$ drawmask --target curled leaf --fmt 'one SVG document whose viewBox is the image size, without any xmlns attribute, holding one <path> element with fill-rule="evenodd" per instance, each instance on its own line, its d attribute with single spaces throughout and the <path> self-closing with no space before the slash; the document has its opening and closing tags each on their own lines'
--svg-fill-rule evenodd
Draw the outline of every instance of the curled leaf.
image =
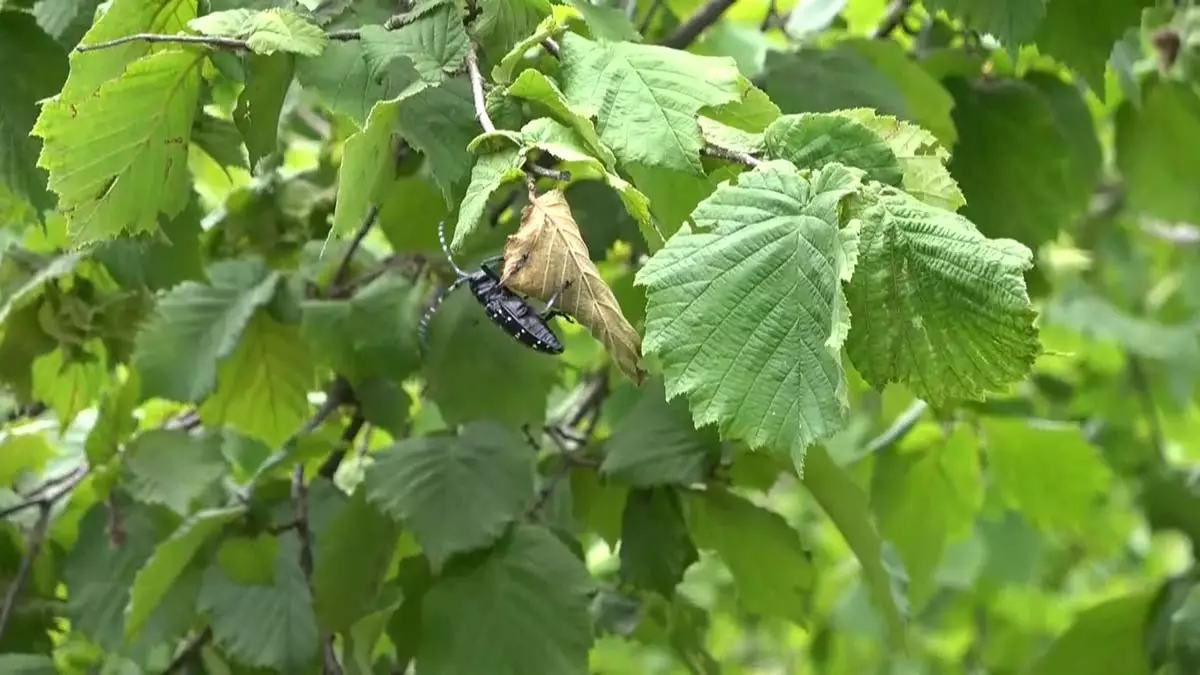
<svg viewBox="0 0 1200 675">
<path fill-rule="evenodd" d="M 645 374 L 641 353 L 641 337 L 624 316 L 612 291 L 601 277 L 590 256 L 563 192 L 553 190 L 541 195 L 530 194 L 530 203 L 523 211 L 520 229 L 506 240 L 502 282 L 513 290 L 545 300 L 559 292 L 554 306 L 572 316 L 603 344 L 622 371 L 639 386 Z"/>
</svg>

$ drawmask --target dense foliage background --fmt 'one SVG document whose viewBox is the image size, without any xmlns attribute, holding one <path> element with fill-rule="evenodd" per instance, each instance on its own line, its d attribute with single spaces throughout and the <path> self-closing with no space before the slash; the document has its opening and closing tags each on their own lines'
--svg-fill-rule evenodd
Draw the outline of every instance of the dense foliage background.
<svg viewBox="0 0 1200 675">
<path fill-rule="evenodd" d="M 374 673 L 560 675 L 571 673 L 977 673 L 1066 675 L 1200 672 L 1200 597 L 1192 558 L 1200 529 L 1200 348 L 1200 7 L 1161 0 L 770 0 L 261 0 L 0 0 L 0 566 L 0 673 Z M 550 356 L 518 344 L 463 287 L 436 308 L 422 346 L 420 319 L 458 274 L 438 247 L 439 221 L 463 270 L 503 253 L 497 272 L 537 308 L 550 298 L 573 319 L 550 321 L 566 351 Z"/>
</svg>

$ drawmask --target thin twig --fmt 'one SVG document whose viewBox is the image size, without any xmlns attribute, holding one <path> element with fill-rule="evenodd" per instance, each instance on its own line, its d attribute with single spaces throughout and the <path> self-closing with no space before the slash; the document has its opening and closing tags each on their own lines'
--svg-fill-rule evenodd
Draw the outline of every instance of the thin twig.
<svg viewBox="0 0 1200 675">
<path fill-rule="evenodd" d="M 867 455 L 881 452 L 891 447 L 903 439 L 917 424 L 928 408 L 928 403 L 919 399 L 910 404 L 906 410 L 899 415 L 887 429 L 866 444 L 863 452 Z"/>
<path fill-rule="evenodd" d="M 304 480 L 304 466 L 298 463 L 293 472 L 291 493 L 293 504 L 295 526 L 300 542 L 300 556 L 299 560 L 302 571 L 310 584 L 313 572 L 314 563 L 311 532 L 309 527 L 308 516 L 307 487 Z"/>
<path fill-rule="evenodd" d="M 713 157 L 724 159 L 742 164 L 752 168 L 756 168 L 762 165 L 762 160 L 756 158 L 748 153 L 726 149 L 710 144 L 706 144 L 701 150 L 701 154 Z"/>
<path fill-rule="evenodd" d="M 338 445 L 321 466 L 319 470 L 319 475 L 332 480 L 349 449 L 365 424 L 365 419 L 361 412 L 356 412 L 344 430 Z"/>
<path fill-rule="evenodd" d="M 653 0 L 652 4 L 647 10 L 637 28 L 638 32 L 644 37 L 654 18 L 663 5 L 662 0 Z"/>
<path fill-rule="evenodd" d="M 527 172 L 542 177 L 565 182 L 570 180 L 571 176 L 570 172 L 552 169 L 542 166 L 534 162 L 527 162 L 524 168 Z"/>
<path fill-rule="evenodd" d="M 30 534 L 25 553 L 21 560 L 16 577 L 11 582 L 0 611 L 0 638 L 3 637 L 9 618 L 28 577 L 30 571 L 44 541 L 50 522 L 53 506 L 52 502 L 42 501 L 37 503 L 40 509 L 39 517 Z"/>
<path fill-rule="evenodd" d="M 41 486 L 32 491 L 32 496 L 17 504 L 0 510 L 0 519 L 30 508 L 46 503 L 52 504 L 56 502 L 72 490 L 88 475 L 89 469 L 85 467 L 81 467 L 68 474 L 69 478 L 61 481 L 59 477 L 51 480 L 56 484 L 63 487 L 52 495 L 40 495 L 47 489 L 46 485 Z"/>
<path fill-rule="evenodd" d="M 163 671 L 161 675 L 170 675 L 179 671 L 196 658 L 198 657 L 199 653 L 213 636 L 211 628 L 206 626 L 203 630 L 195 635 L 186 642 L 183 648 L 179 653 Z"/>
<path fill-rule="evenodd" d="M 892 0 L 886 9 L 884 15 L 880 21 L 872 31 L 870 37 L 874 39 L 881 39 L 887 37 L 898 27 L 902 25 L 913 4 L 913 0 Z"/>
<path fill-rule="evenodd" d="M 494 133 L 497 129 L 487 112 L 483 89 L 483 83 L 478 62 L 478 58 L 474 42 L 469 42 L 466 59 L 476 113 L 476 118 L 485 132 Z"/>
<path fill-rule="evenodd" d="M 48 479 L 28 493 L 23 495 L 23 499 L 36 501 L 44 495 L 41 494 L 52 488 L 63 484 L 69 481 L 81 478 L 80 474 L 85 474 L 88 470 L 88 466 L 81 465 L 61 475 Z"/>
<path fill-rule="evenodd" d="M 660 45 L 677 49 L 685 49 L 707 28 L 716 22 L 726 10 L 732 6 L 736 0 L 710 0 L 706 4 L 678 26 L 676 30 L 660 42 Z"/>
<path fill-rule="evenodd" d="M 250 47 L 247 41 L 233 38 L 209 36 L 187 35 L 174 35 L 143 33 L 139 33 L 102 42 L 86 45 L 80 44 L 75 47 L 76 52 L 85 52 L 106 49 L 134 42 L 142 41 L 156 43 L 196 44 L 216 49 L 229 49 L 239 51 L 249 51 Z"/>
<path fill-rule="evenodd" d="M 335 272 L 330 285 L 336 287 L 344 281 L 349 271 L 353 256 L 376 221 L 381 208 L 376 204 L 372 204 L 363 222 L 351 240 Z"/>
</svg>

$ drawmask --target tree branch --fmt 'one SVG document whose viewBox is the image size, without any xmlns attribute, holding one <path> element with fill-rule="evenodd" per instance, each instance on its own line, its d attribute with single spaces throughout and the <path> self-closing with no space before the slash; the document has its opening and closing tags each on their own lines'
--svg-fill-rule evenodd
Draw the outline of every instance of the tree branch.
<svg viewBox="0 0 1200 675">
<path fill-rule="evenodd" d="M 483 89 L 483 83 L 478 62 L 476 46 L 473 42 L 469 42 L 466 60 L 476 114 L 476 118 L 486 133 L 495 133 L 497 129 L 487 112 Z"/>
<path fill-rule="evenodd" d="M 707 28 L 716 22 L 726 10 L 734 4 L 735 0 L 710 0 L 704 6 L 678 26 L 676 30 L 660 42 L 660 45 L 677 49 L 685 49 Z"/>
<path fill-rule="evenodd" d="M 913 4 L 913 0 L 892 0 L 889 4 L 880 22 L 872 31 L 870 35 L 871 39 L 879 39 L 884 38 L 891 34 L 896 28 L 902 25 Z"/>
<path fill-rule="evenodd" d="M 891 426 L 866 444 L 864 450 L 864 454 L 868 455 L 886 450 L 902 440 L 917 424 L 928 408 L 928 404 L 924 401 L 919 399 L 914 402 L 894 420 Z"/>
<path fill-rule="evenodd" d="M 353 256 L 378 218 L 380 207 L 376 204 L 372 204 L 362 224 L 353 237 L 338 266 L 330 283 L 330 287 L 337 287 L 345 280 L 350 268 Z"/>
<path fill-rule="evenodd" d="M 337 447 L 327 458 L 319 470 L 319 475 L 332 480 L 350 448 L 365 424 L 365 419 L 361 412 L 356 411 L 353 417 L 344 430 Z"/>
<path fill-rule="evenodd" d="M 730 150 L 709 144 L 706 144 L 701 150 L 701 154 L 709 156 L 723 159 L 745 165 L 751 168 L 756 168 L 762 165 L 763 161 L 745 152 Z"/>
<path fill-rule="evenodd" d="M 139 41 L 158 43 L 196 44 L 216 49 L 228 49 L 238 51 L 250 51 L 248 41 L 232 38 L 195 35 L 174 35 L 143 33 L 139 33 L 102 42 L 86 45 L 80 44 L 75 47 L 75 51 L 80 52 L 94 51 L 111 48 Z"/>
<path fill-rule="evenodd" d="M 163 671 L 161 675 L 170 675 L 179 671 L 187 665 L 197 657 L 202 649 L 212 637 L 212 632 L 211 627 L 206 626 L 203 630 L 195 635 L 186 642 L 183 649 L 179 653 Z"/>
</svg>

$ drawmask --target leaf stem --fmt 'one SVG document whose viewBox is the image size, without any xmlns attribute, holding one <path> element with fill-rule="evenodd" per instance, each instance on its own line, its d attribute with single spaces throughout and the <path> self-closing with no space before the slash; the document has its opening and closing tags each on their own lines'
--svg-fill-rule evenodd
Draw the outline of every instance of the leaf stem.
<svg viewBox="0 0 1200 675">
<path fill-rule="evenodd" d="M 902 25 L 913 4 L 913 0 L 892 0 L 889 4 L 880 22 L 872 31 L 870 35 L 871 39 L 881 39 L 887 37 L 898 27 Z"/>
<path fill-rule="evenodd" d="M 678 26 L 676 30 L 661 41 L 659 45 L 678 49 L 685 49 L 707 28 L 716 22 L 726 10 L 734 4 L 735 0 L 709 0 L 706 4 Z"/>
<path fill-rule="evenodd" d="M 487 112 L 483 90 L 483 84 L 479 66 L 475 42 L 469 42 L 466 59 L 476 114 L 476 118 L 486 133 L 495 133 L 497 129 Z"/>
<path fill-rule="evenodd" d="M 75 47 L 75 51 L 80 52 L 94 51 L 111 48 L 134 42 L 142 41 L 156 43 L 198 44 L 203 46 L 241 51 L 250 51 L 248 41 L 231 38 L 196 35 L 174 35 L 143 33 L 139 33 L 102 42 L 86 45 L 80 44 Z"/>
<path fill-rule="evenodd" d="M 707 143 L 701 150 L 701 154 L 728 160 L 742 164 L 752 168 L 756 168 L 762 165 L 763 161 L 747 153 L 727 149 Z"/>
<path fill-rule="evenodd" d="M 865 445 L 863 455 L 868 455 L 884 451 L 902 440 L 916 425 L 928 409 L 928 404 L 923 400 L 917 399 L 907 409 L 898 416 L 888 428 Z"/>
</svg>

